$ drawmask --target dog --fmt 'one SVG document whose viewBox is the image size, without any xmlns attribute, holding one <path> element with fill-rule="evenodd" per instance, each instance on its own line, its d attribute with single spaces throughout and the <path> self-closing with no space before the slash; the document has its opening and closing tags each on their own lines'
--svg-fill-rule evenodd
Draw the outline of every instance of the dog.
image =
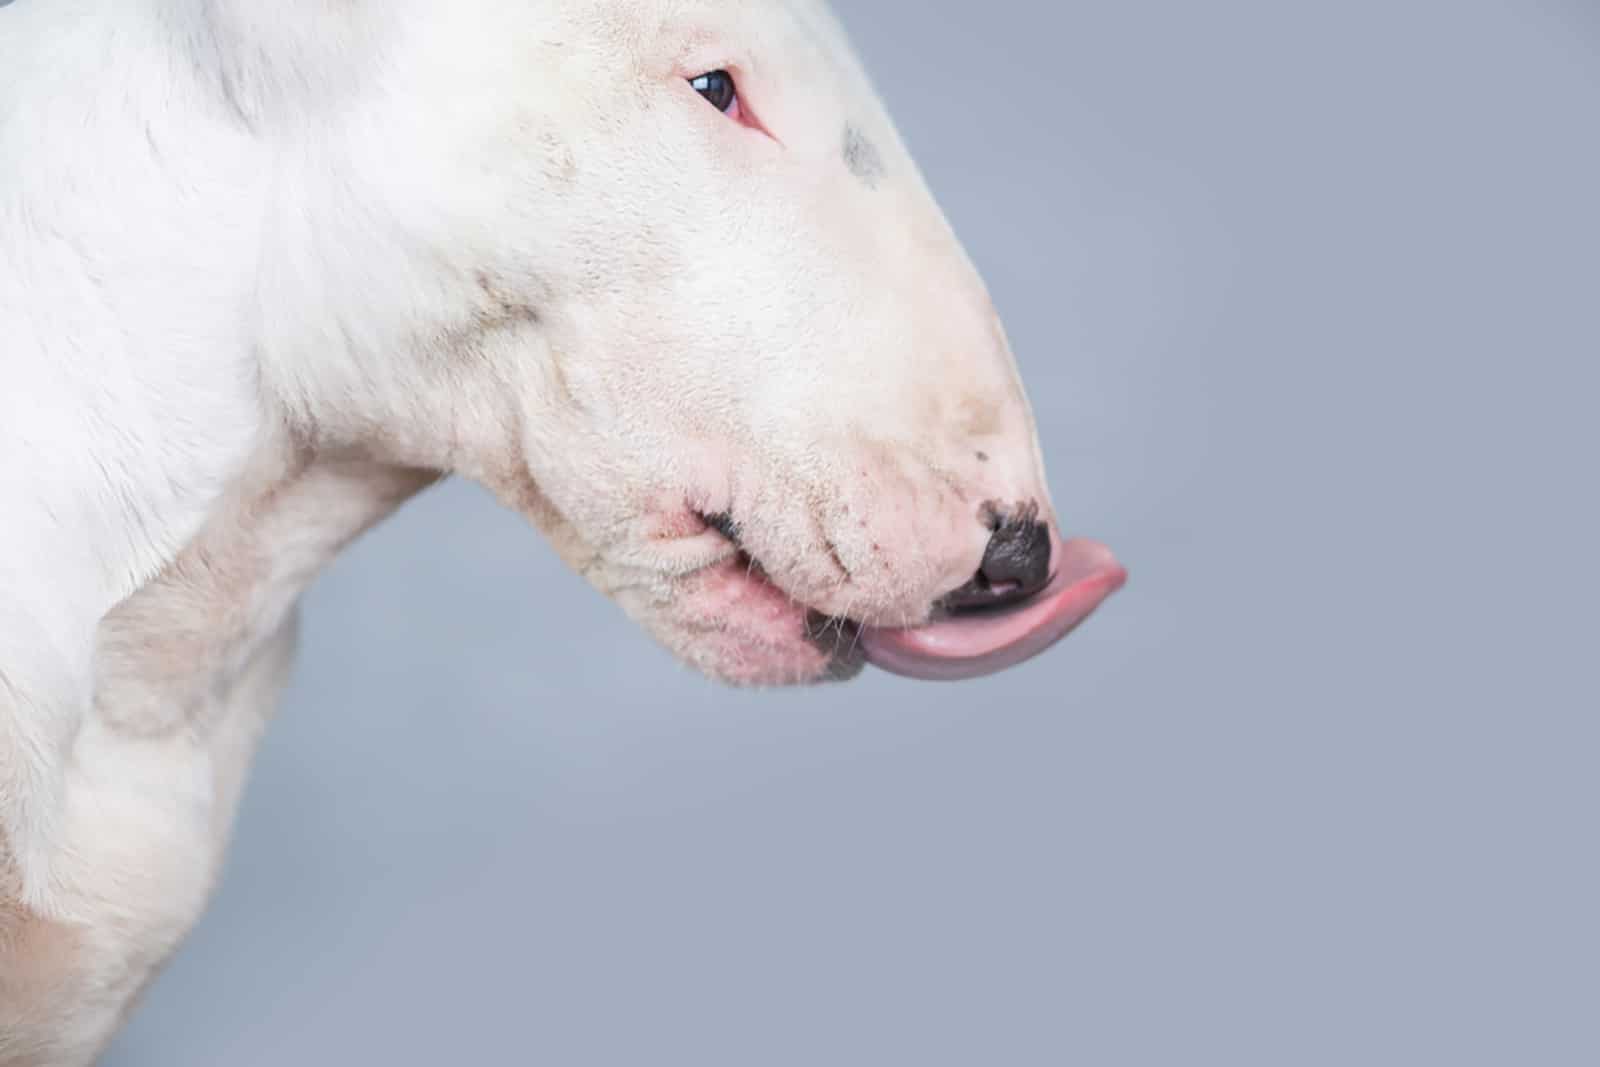
<svg viewBox="0 0 1600 1067">
<path fill-rule="evenodd" d="M 868 664 L 917 678 L 965 679 L 1013 665 L 1053 644 L 1122 584 L 1126 573 L 1102 544 L 1063 537 L 1050 500 L 1029 405 L 993 304 L 832 16 L 820 0 L 530 0 L 520 3 L 347 0 L 23 0 L 0 7 L 0 732 L 0 1065 L 90 1063 L 203 909 L 223 853 L 242 779 L 291 666 L 299 595 L 342 547 L 440 476 L 476 479 L 545 534 L 564 560 L 685 662 L 726 683 L 761 686 L 845 679 Z"/>
</svg>

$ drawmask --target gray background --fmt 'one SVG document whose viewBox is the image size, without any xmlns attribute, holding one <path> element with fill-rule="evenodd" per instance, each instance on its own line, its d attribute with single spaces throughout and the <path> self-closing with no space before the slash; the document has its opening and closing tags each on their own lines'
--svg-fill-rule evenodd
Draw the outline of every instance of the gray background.
<svg viewBox="0 0 1600 1067">
<path fill-rule="evenodd" d="M 1066 523 L 1116 545 L 1134 573 L 1128 589 L 1051 656 L 995 680 L 940 688 L 871 675 L 848 688 L 756 695 L 725 691 L 688 674 L 561 566 L 534 534 L 467 484 L 434 490 L 341 559 L 309 598 L 303 659 L 244 806 L 228 876 L 213 908 L 109 1056 L 112 1065 L 468 1063 L 767 1065 L 1600 1064 L 1600 859 L 1596 853 L 1595 397 L 1600 336 L 1600 14 L 1593 2 L 1081 2 L 881 0 L 843 12 L 922 164 L 998 298 L 1029 381 Z"/>
</svg>

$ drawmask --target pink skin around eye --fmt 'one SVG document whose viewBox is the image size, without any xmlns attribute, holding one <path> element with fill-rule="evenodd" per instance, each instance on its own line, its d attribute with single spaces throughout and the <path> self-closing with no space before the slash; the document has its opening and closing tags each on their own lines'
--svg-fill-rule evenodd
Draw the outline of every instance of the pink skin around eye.
<svg viewBox="0 0 1600 1067">
<path fill-rule="evenodd" d="M 783 144 L 759 119 L 745 103 L 743 93 L 737 93 L 734 102 L 725 113 L 732 120 L 754 131 L 762 134 L 778 144 Z"/>
</svg>

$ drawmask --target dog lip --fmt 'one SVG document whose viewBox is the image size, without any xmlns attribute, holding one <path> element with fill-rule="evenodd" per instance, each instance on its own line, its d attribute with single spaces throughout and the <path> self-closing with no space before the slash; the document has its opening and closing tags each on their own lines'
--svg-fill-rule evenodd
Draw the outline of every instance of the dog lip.
<svg viewBox="0 0 1600 1067">
<path fill-rule="evenodd" d="M 737 550 L 737 559 L 744 563 L 748 578 L 776 585 L 766 568 L 741 542 L 741 524 L 726 511 L 714 512 L 695 511 L 695 515 L 708 530 L 715 531 Z M 857 634 L 863 627 L 862 623 L 852 618 L 824 613 L 790 596 L 799 606 L 805 609 L 807 637 L 823 637 L 830 629 L 836 634 Z M 726 561 L 720 560 L 710 567 Z"/>
<path fill-rule="evenodd" d="M 696 516 L 708 528 L 717 532 L 736 546 L 742 547 L 740 543 L 740 526 L 726 510 L 717 512 L 695 512 Z"/>
<path fill-rule="evenodd" d="M 831 632 L 837 636 L 850 635 L 852 648 L 859 643 L 861 635 L 873 628 L 869 623 L 853 616 L 829 614 L 801 601 L 781 588 L 759 558 L 744 545 L 742 538 L 742 525 L 728 510 L 708 511 L 690 509 L 695 518 L 704 525 L 704 532 L 714 532 L 736 551 L 732 558 L 744 569 L 746 579 L 772 584 L 805 611 L 806 621 L 805 626 L 807 637 L 816 641 Z M 924 625 L 937 623 L 951 614 L 947 597 L 932 603 Z M 705 565 L 706 570 L 725 564 L 729 557 L 723 556 Z"/>
<path fill-rule="evenodd" d="M 770 577 L 760 562 L 743 545 L 740 534 L 740 525 L 727 511 L 713 512 L 694 511 L 695 516 L 704 524 L 706 531 L 717 533 L 734 551 L 733 558 L 745 567 L 748 577 L 770 582 Z M 726 562 L 728 557 L 724 556 L 707 566 L 711 567 Z"/>
</svg>

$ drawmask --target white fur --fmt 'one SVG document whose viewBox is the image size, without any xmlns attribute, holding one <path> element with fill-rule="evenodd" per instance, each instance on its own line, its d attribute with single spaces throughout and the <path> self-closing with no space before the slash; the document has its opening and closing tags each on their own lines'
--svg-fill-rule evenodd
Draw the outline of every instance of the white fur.
<svg viewBox="0 0 1600 1067">
<path fill-rule="evenodd" d="M 747 588 L 715 576 L 734 549 L 694 515 L 729 511 L 776 584 L 795 604 L 871 622 L 912 622 L 975 569 L 988 532 L 976 518 L 985 500 L 1048 502 L 1027 406 L 990 304 L 829 14 L 813 0 L 547 0 L 517 4 L 339 0 L 23 0 L 0 11 L 0 1065 L 87 1063 L 204 906 L 249 757 L 289 666 L 295 599 L 341 546 L 439 473 L 477 478 L 545 531 L 565 558 L 686 660 L 733 682 L 808 681 L 827 664 L 789 621 L 739 606 Z M 688 88 L 687 77 L 727 66 L 770 137 L 722 117 Z M 873 144 L 883 171 L 863 182 L 841 158 L 845 141 Z"/>
</svg>

